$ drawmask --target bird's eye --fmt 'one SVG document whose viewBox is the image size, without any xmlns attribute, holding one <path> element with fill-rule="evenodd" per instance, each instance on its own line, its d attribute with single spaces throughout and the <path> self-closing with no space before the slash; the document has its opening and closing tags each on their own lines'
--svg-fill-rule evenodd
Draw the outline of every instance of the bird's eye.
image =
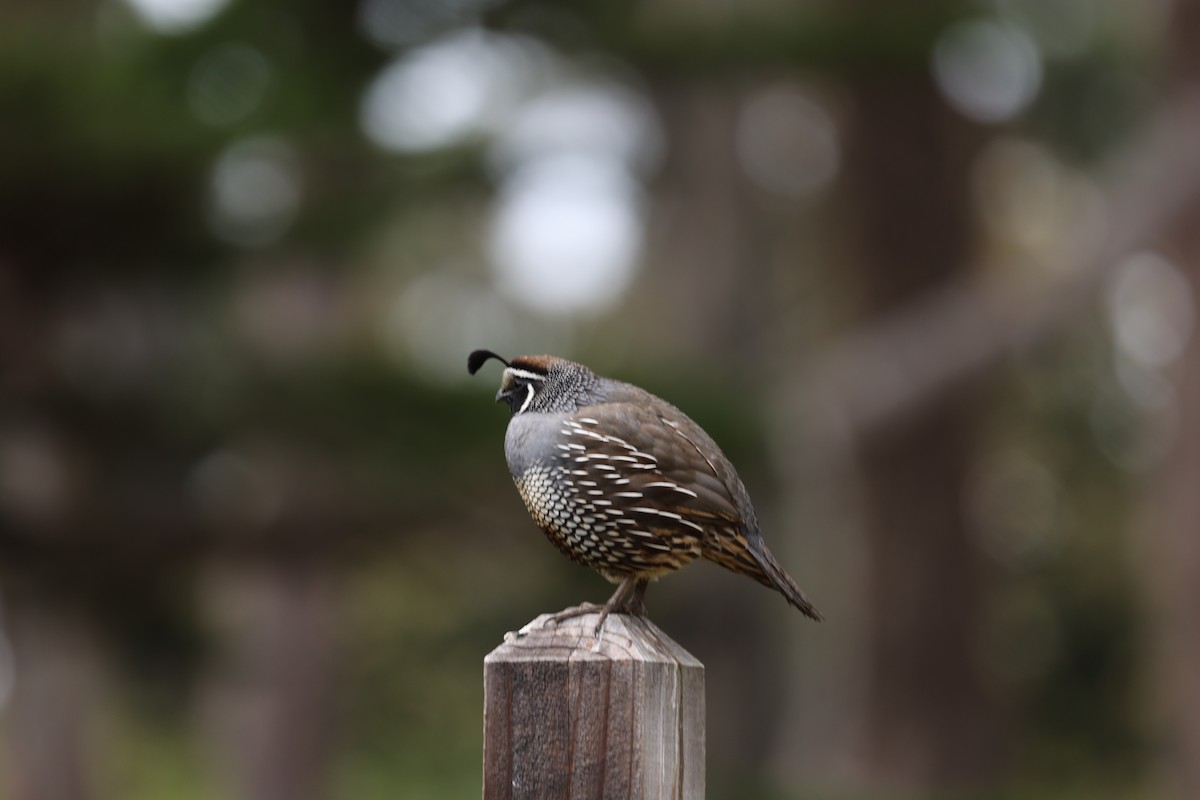
<svg viewBox="0 0 1200 800">
<path fill-rule="evenodd" d="M 507 403 L 512 414 L 517 415 L 530 409 L 535 396 L 542 386 L 546 377 L 537 373 L 510 366 L 505 372 L 502 379 L 500 389 L 496 397 L 497 402 L 503 402 Z"/>
</svg>

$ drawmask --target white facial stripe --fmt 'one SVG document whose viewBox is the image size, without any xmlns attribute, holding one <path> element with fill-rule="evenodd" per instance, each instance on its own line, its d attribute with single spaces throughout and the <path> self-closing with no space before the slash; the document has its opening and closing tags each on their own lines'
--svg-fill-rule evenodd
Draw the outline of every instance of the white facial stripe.
<svg viewBox="0 0 1200 800">
<path fill-rule="evenodd" d="M 544 382 L 546 376 L 541 374 L 536 373 L 513 367 L 509 367 L 505 370 L 516 378 L 520 378 L 529 381 L 535 381 Z"/>
<path fill-rule="evenodd" d="M 532 384 L 527 384 L 526 387 L 528 391 L 527 397 L 517 413 L 523 413 L 529 406 L 533 399 L 536 390 Z"/>
</svg>

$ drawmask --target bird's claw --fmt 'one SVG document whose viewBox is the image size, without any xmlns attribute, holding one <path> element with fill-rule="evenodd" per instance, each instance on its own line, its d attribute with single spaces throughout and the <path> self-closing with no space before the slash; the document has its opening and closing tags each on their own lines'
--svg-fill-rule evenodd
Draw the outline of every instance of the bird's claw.
<svg viewBox="0 0 1200 800">
<path fill-rule="evenodd" d="M 559 623 L 569 619 L 594 613 L 601 613 L 603 618 L 607 613 L 607 607 L 593 603 L 585 602 L 553 614 L 546 620 L 546 624 L 551 624 L 558 625 Z"/>
</svg>

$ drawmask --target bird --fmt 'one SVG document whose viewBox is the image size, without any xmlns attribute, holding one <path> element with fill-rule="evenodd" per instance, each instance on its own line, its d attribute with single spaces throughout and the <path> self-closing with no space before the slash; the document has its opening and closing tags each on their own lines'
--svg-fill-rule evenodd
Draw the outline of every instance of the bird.
<svg viewBox="0 0 1200 800">
<path fill-rule="evenodd" d="M 780 592 L 787 602 L 814 621 L 823 617 L 766 546 L 748 493 L 738 473 L 711 437 L 678 407 L 633 384 L 597 375 L 585 365 L 551 355 L 525 355 L 508 360 L 487 349 L 476 349 L 468 355 L 468 373 L 473 376 L 492 358 L 505 365 L 495 402 L 505 402 L 511 413 L 505 437 L 505 453 L 510 474 L 531 517 L 552 543 L 571 560 L 593 569 L 618 588 L 602 607 L 588 602 L 552 615 L 553 622 L 598 611 L 597 635 L 609 613 L 645 616 L 644 596 L 649 582 L 681 568 L 700 557 Z"/>
</svg>

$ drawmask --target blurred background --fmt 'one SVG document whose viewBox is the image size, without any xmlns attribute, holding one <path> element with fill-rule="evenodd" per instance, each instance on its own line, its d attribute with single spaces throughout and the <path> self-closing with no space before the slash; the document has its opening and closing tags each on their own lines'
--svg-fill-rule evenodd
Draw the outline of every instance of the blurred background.
<svg viewBox="0 0 1200 800">
<path fill-rule="evenodd" d="M 812 625 L 761 586 L 700 563 L 650 590 L 651 618 L 707 665 L 709 798 L 1200 798 L 1200 345 L 1194 332 L 1200 265 L 1200 5 L 1179 0 L 994 0 L 990 2 L 395 0 L 12 0 L 0 6 L 0 800 L 116 798 L 464 798 L 480 794 L 482 656 L 535 615 L 610 594 L 606 582 L 562 558 L 530 523 L 503 465 L 504 407 L 493 405 L 498 369 L 467 379 L 469 350 L 566 355 L 666 396 L 707 427 L 738 466 L 755 499 L 768 543 L 829 619 Z"/>
</svg>

